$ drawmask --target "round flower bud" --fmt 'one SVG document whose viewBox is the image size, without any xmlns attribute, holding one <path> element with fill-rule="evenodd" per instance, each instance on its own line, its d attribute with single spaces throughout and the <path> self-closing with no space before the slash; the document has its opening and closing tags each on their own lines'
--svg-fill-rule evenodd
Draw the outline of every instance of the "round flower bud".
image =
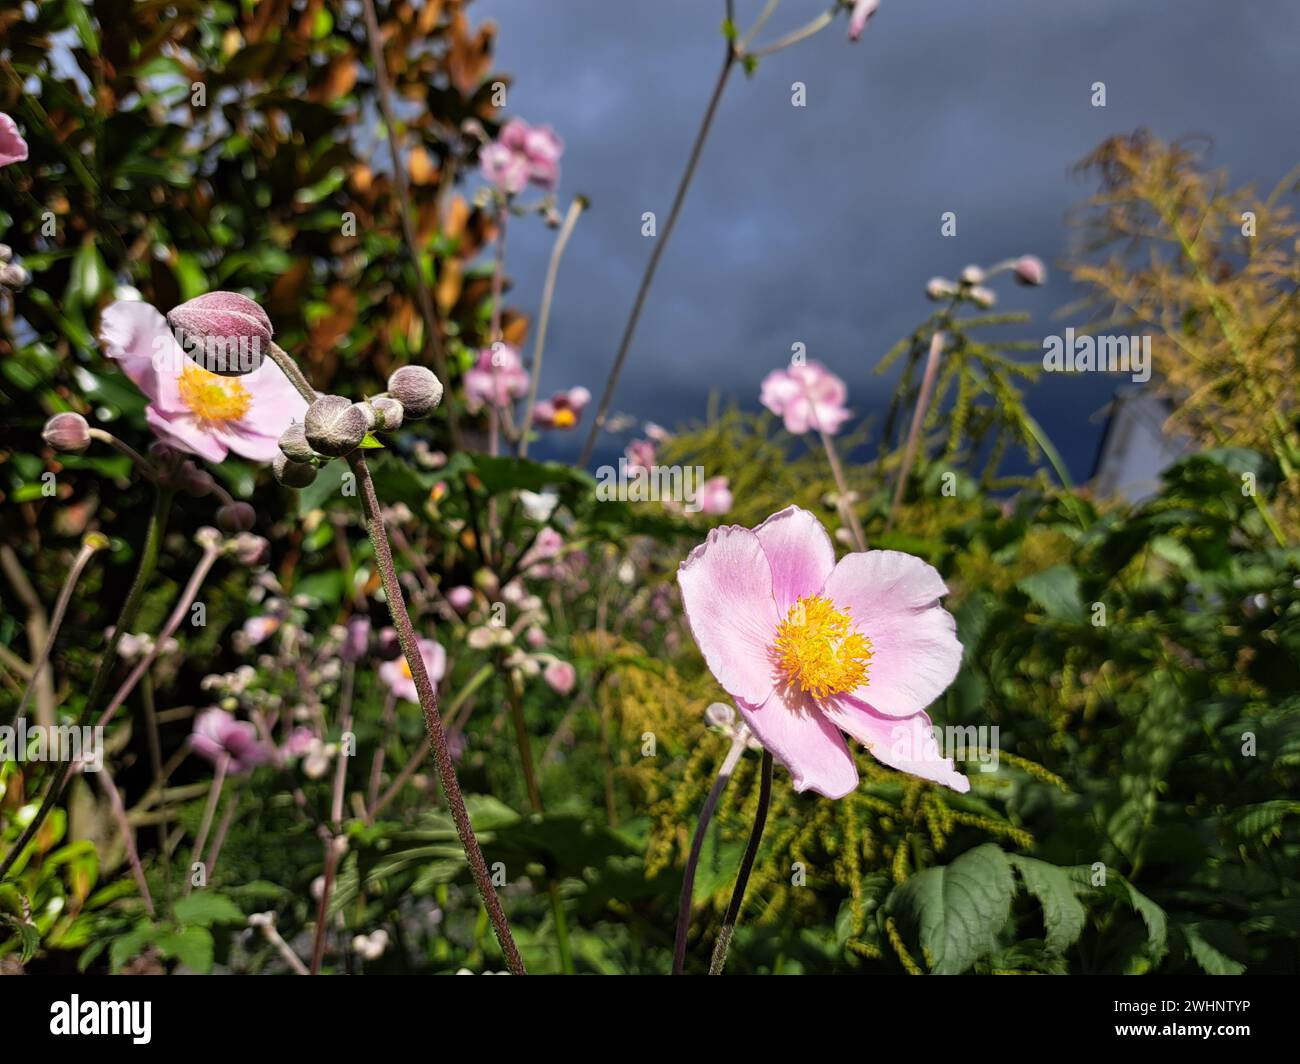
<svg viewBox="0 0 1300 1064">
<path fill-rule="evenodd" d="M 367 433 L 366 418 L 358 406 L 344 397 L 336 395 L 325 395 L 314 401 L 309 407 L 305 416 L 303 428 L 308 442 L 313 450 L 328 457 L 339 457 L 349 454 L 359 446 Z"/>
<path fill-rule="evenodd" d="M 978 285 L 982 283 L 984 279 L 984 271 L 979 267 L 975 265 L 969 265 L 962 270 L 960 277 L 961 282 L 966 285 Z"/>
<path fill-rule="evenodd" d="M 71 452 L 80 452 L 85 450 L 91 442 L 88 423 L 82 415 L 71 412 L 55 414 L 46 423 L 42 435 L 45 442 L 58 451 Z"/>
<path fill-rule="evenodd" d="M 30 275 L 25 268 L 14 263 L 8 263 L 0 267 L 0 285 L 12 289 L 20 289 L 26 286 L 30 280 Z"/>
<path fill-rule="evenodd" d="M 1015 279 L 1024 286 L 1038 286 L 1044 284 L 1046 279 L 1046 270 L 1041 260 L 1031 255 L 1025 255 L 1018 259 L 1013 267 Z"/>
<path fill-rule="evenodd" d="M 215 485 L 215 480 L 211 474 L 189 461 L 185 461 L 177 471 L 175 479 L 177 486 L 188 494 L 194 497 L 201 497 L 211 493 Z"/>
<path fill-rule="evenodd" d="M 261 564 L 266 558 L 269 553 L 269 542 L 263 537 L 247 532 L 241 532 L 234 538 L 233 551 L 237 561 L 242 565 L 250 568 Z"/>
<path fill-rule="evenodd" d="M 318 457 L 307 440 L 303 424 L 293 421 L 283 432 L 279 441 L 279 447 L 285 457 L 293 461 L 306 464 Z"/>
<path fill-rule="evenodd" d="M 276 456 L 272 462 L 272 468 L 273 474 L 279 483 L 288 487 L 297 488 L 304 488 L 310 485 L 316 479 L 317 471 L 313 465 L 290 460 L 282 454 Z"/>
<path fill-rule="evenodd" d="M 5 244 L 0 243 L 0 263 L 7 263 L 12 257 L 12 248 Z"/>
<path fill-rule="evenodd" d="M 398 369 L 389 378 L 388 389 L 392 397 L 402 404 L 405 417 L 413 420 L 429 416 L 442 400 L 443 386 L 434 373 L 426 367 L 410 365 Z"/>
<path fill-rule="evenodd" d="M 227 533 L 234 534 L 251 530 L 255 522 L 255 512 L 252 506 L 245 502 L 237 501 L 218 508 L 216 515 L 218 527 Z"/>
<path fill-rule="evenodd" d="M 392 432 L 401 427 L 404 415 L 404 409 L 402 403 L 396 399 L 389 397 L 381 397 L 369 400 L 369 404 L 375 414 L 377 427 L 380 431 Z"/>
<path fill-rule="evenodd" d="M 983 286 L 976 286 L 970 289 L 969 294 L 970 299 L 978 306 L 983 309 L 989 309 L 995 305 L 997 300 L 996 293 L 990 288 Z"/>
<path fill-rule="evenodd" d="M 365 419 L 366 427 L 368 432 L 375 428 L 377 421 L 377 415 L 370 401 L 366 400 L 355 405 L 360 411 Z"/>
<path fill-rule="evenodd" d="M 267 313 L 253 300 L 232 292 L 211 292 L 188 301 L 172 309 L 166 316 L 187 356 L 207 370 L 225 376 L 240 376 L 258 369 L 272 344 L 273 330 Z"/>
<path fill-rule="evenodd" d="M 956 293 L 957 287 L 954 283 L 945 278 L 939 277 L 934 277 L 927 282 L 926 289 L 927 298 L 933 301 L 939 301 L 950 298 Z"/>
</svg>

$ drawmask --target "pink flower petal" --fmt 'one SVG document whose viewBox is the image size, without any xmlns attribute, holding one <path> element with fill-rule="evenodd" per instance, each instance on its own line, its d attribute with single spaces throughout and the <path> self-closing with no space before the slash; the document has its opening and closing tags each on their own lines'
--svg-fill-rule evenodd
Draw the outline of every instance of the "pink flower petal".
<svg viewBox="0 0 1300 1064">
<path fill-rule="evenodd" d="M 768 518 L 754 530 L 771 567 L 775 600 L 779 617 L 784 618 L 800 597 L 819 594 L 835 566 L 835 552 L 830 538 L 821 522 L 812 513 L 795 506 L 790 506 Z"/>
<path fill-rule="evenodd" d="M 189 413 L 188 409 L 180 399 L 176 381 L 187 360 L 162 314 L 149 304 L 139 301 L 117 301 L 105 308 L 100 319 L 99 339 L 106 355 L 119 362 L 124 373 L 165 415 Z"/>
<path fill-rule="evenodd" d="M 0 167 L 27 160 L 28 156 L 28 146 L 24 139 L 21 135 L 15 122 L 9 115 L 0 112 Z"/>
<path fill-rule="evenodd" d="M 734 525 L 712 529 L 704 543 L 695 548 L 679 568 L 678 577 L 687 621 L 711 671 L 729 693 L 752 704 L 763 705 L 775 684 L 775 671 L 769 656 L 778 619 L 773 593 L 773 574 L 759 539 L 752 531 Z"/>
<path fill-rule="evenodd" d="M 953 760 L 942 756 L 934 735 L 930 718 L 924 712 L 905 718 L 890 718 L 851 697 L 825 702 L 822 707 L 828 719 L 865 746 L 876 760 L 895 769 L 947 786 L 960 793 L 970 791 L 970 780 L 955 769 Z"/>
<path fill-rule="evenodd" d="M 852 695 L 890 717 L 908 717 L 923 710 L 949 686 L 960 668 L 962 649 L 952 616 L 937 603 L 947 590 L 937 570 L 920 559 L 897 551 L 872 551 L 852 554 L 840 560 L 826 582 L 823 593 L 839 607 L 848 610 L 857 629 L 871 640 L 873 653 L 866 683 Z"/>
<path fill-rule="evenodd" d="M 146 410 L 146 420 L 160 440 L 178 449 L 212 462 L 222 462 L 228 454 L 228 447 L 225 441 L 216 434 L 203 430 L 192 416 L 167 417 L 151 404 Z"/>
<path fill-rule="evenodd" d="M 739 699 L 737 705 L 746 723 L 767 750 L 790 771 L 795 791 L 812 790 L 828 798 L 838 799 L 855 790 L 859 781 L 856 766 L 839 729 L 809 700 L 787 701 L 779 688 L 758 708 L 752 708 Z"/>
</svg>

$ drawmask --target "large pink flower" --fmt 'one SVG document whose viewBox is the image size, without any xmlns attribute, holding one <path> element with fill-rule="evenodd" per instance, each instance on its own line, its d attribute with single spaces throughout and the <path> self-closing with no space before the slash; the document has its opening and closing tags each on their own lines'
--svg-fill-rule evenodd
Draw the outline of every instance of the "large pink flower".
<svg viewBox="0 0 1300 1064">
<path fill-rule="evenodd" d="M 159 311 L 140 301 L 118 301 L 104 309 L 98 336 L 107 356 L 120 362 L 123 371 L 150 400 L 145 416 L 154 432 L 164 442 L 210 461 L 221 462 L 230 451 L 254 461 L 269 462 L 279 453 L 278 440 L 291 421 L 303 421 L 308 404 L 272 360 L 266 360 L 255 370 L 242 376 L 226 377 L 209 372 L 188 358 Z"/>
<path fill-rule="evenodd" d="M 965 792 L 970 784 L 940 752 L 924 709 L 944 691 L 957 674 L 962 652 L 952 616 L 937 603 L 947 589 L 935 569 L 917 558 L 893 550 L 853 553 L 836 562 L 832 542 L 815 515 L 791 506 L 751 530 L 738 526 L 717 527 L 680 567 L 678 577 L 688 623 L 712 673 L 734 699 L 751 731 L 792 774 L 795 788 L 839 799 L 857 787 L 858 775 L 842 731 L 864 744 L 884 764 Z"/>
<path fill-rule="evenodd" d="M 28 156 L 28 146 L 13 119 L 5 113 L 0 113 L 0 167 L 27 160 Z"/>
<path fill-rule="evenodd" d="M 481 350 L 475 365 L 465 374 L 466 405 L 471 412 L 477 412 L 485 403 L 504 408 L 527 393 L 530 379 L 515 348 L 508 344 L 500 343 L 489 349 Z"/>
<path fill-rule="evenodd" d="M 400 699 L 411 702 L 419 702 L 418 694 L 408 660 L 404 655 L 394 660 L 385 662 L 378 667 L 379 679 Z M 445 674 L 447 662 L 446 650 L 435 640 L 420 638 L 418 642 L 420 653 L 431 682 L 436 686 Z"/>
<path fill-rule="evenodd" d="M 762 383 L 760 400 L 767 409 L 783 418 L 786 430 L 799 435 L 810 430 L 824 431 L 829 435 L 836 434 L 851 414 L 844 406 L 847 399 L 847 388 L 842 380 L 816 361 L 770 372 Z"/>
</svg>

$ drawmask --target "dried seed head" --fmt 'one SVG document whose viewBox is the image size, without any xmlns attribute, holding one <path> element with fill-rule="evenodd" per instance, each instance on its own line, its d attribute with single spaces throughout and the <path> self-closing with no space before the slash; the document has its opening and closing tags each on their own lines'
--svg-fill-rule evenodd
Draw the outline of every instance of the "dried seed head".
<svg viewBox="0 0 1300 1064">
<path fill-rule="evenodd" d="M 365 416 L 357 405 L 344 397 L 336 395 L 324 395 L 313 402 L 306 413 L 303 426 L 307 441 L 313 450 L 328 457 L 339 457 L 349 454 L 360 445 L 368 430 Z"/>
<path fill-rule="evenodd" d="M 403 366 L 389 377 L 388 390 L 392 397 L 402 404 L 405 418 L 418 419 L 429 416 L 442 400 L 443 386 L 434 373 L 425 366 Z"/>
</svg>

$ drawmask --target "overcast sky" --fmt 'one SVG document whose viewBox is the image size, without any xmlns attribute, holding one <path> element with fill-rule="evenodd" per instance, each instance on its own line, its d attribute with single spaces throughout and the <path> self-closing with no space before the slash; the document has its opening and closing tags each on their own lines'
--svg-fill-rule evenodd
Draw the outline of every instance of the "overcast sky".
<svg viewBox="0 0 1300 1064">
<path fill-rule="evenodd" d="M 850 45 L 844 16 L 814 37 L 762 62 L 756 77 L 732 76 L 677 231 L 663 260 L 614 407 L 670 426 L 703 417 L 711 388 L 756 410 L 760 379 L 786 361 L 795 340 L 846 379 L 855 411 L 881 413 L 893 383 L 872 373 L 875 360 L 930 310 L 922 291 L 928 277 L 1030 251 L 1054 265 L 1067 250 L 1066 210 L 1095 189 L 1070 168 L 1108 135 L 1146 126 L 1165 139 L 1196 133 L 1213 138 L 1212 163 L 1269 188 L 1296 163 L 1300 120 L 1300 2 L 1282 0 L 885 0 L 860 42 Z M 722 1 L 479 0 L 471 14 L 498 22 L 498 68 L 514 76 L 507 111 L 533 123 L 550 123 L 565 140 L 561 204 L 580 191 L 592 198 L 563 262 L 547 347 L 542 392 L 584 383 L 599 395 L 651 245 L 640 233 L 642 212 L 656 211 L 661 227 L 721 59 Z M 1097 414 L 1120 379 L 1056 375 L 1036 387 L 1031 405 L 1078 478 L 1090 473 L 1103 424 Z M 509 271 L 517 283 L 511 302 L 535 312 L 553 234 L 539 224 L 518 225 L 511 231 Z M 1072 321 L 1054 316 L 1075 294 L 1056 269 L 1045 291 L 1002 286 L 1003 306 L 1032 311 L 1034 337 L 1061 332 Z M 773 39 L 825 10 L 822 0 L 784 0 L 759 42 Z M 545 445 L 542 455 L 574 457 L 583 437 L 580 432 Z M 760 0 L 738 0 L 742 31 L 763 6 Z M 940 215 L 957 213 L 957 237 L 940 236 Z M 790 105 L 794 81 L 806 84 L 807 106 Z M 1091 106 L 1092 85 L 1106 84 L 1107 107 Z M 599 453 L 621 451 L 621 437 Z"/>
</svg>

